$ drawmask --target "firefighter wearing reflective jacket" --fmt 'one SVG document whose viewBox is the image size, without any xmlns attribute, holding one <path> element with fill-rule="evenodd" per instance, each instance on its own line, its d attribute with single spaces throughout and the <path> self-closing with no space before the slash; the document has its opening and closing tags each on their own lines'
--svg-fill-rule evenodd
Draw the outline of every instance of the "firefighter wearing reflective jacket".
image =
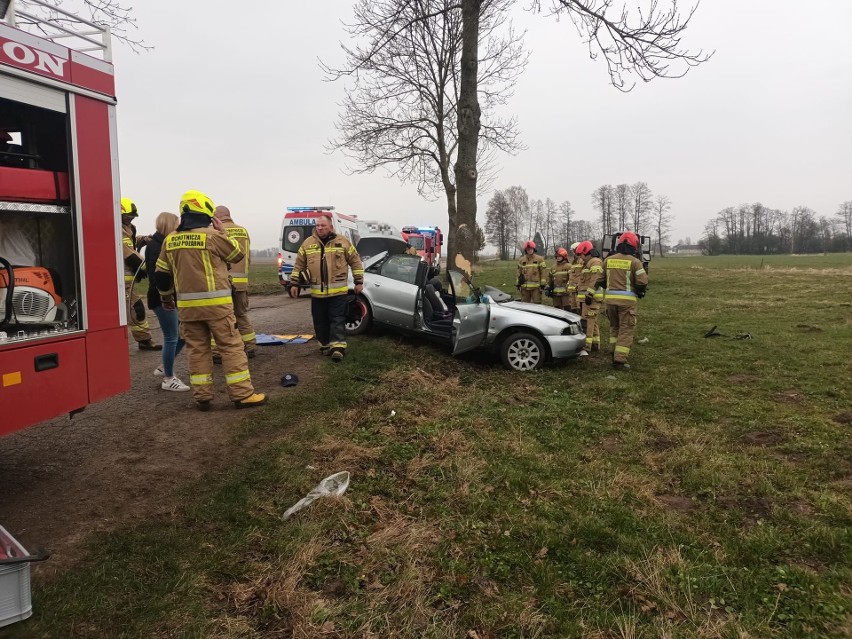
<svg viewBox="0 0 852 639">
<path fill-rule="evenodd" d="M 246 257 L 238 243 L 227 236 L 220 221 L 214 217 L 214 206 L 210 198 L 198 191 L 187 191 L 180 201 L 181 223 L 176 232 L 167 236 L 157 262 L 156 281 L 165 309 L 177 307 L 183 337 L 188 351 L 191 385 L 197 408 L 203 411 L 209 410 L 213 396 L 213 369 L 211 339 L 215 339 L 221 356 L 229 397 L 238 409 L 259 406 L 267 402 L 264 394 L 255 393 L 242 340 L 236 326 L 227 265 L 236 263 Z"/>
<path fill-rule="evenodd" d="M 360 257 L 348 239 L 333 232 L 333 221 L 329 214 L 321 214 L 317 218 L 314 232 L 300 246 L 291 276 L 290 293 L 292 297 L 298 297 L 300 276 L 304 275 L 311 288 L 311 309 L 315 333 L 320 346 L 320 354 L 331 356 L 334 361 L 343 361 L 347 346 L 345 335 L 345 320 L 348 292 L 348 273 L 351 268 L 354 284 L 354 291 L 357 296 L 362 291 L 364 271 Z"/>
<path fill-rule="evenodd" d="M 549 277 L 549 286 L 552 297 L 554 308 L 565 309 L 570 309 L 569 302 L 569 297 L 567 287 L 571 269 L 568 252 L 565 248 L 558 248 L 555 254 L 555 266 L 551 271 Z"/>
<path fill-rule="evenodd" d="M 570 271 L 567 288 L 568 296 L 568 309 L 576 314 L 580 314 L 580 302 L 578 298 L 577 286 L 582 274 L 583 264 L 583 259 L 575 253 L 581 242 L 574 242 L 570 248 L 572 256 L 570 264 Z"/>
<path fill-rule="evenodd" d="M 229 273 L 236 325 L 241 337 L 247 356 L 252 359 L 256 353 L 256 335 L 249 315 L 248 276 L 250 264 L 250 238 L 246 229 L 234 223 L 229 209 L 224 206 L 216 206 L 215 215 L 221 222 L 227 236 L 236 241 L 245 256 L 242 260 L 231 264 Z M 214 362 L 221 363 L 221 356 L 214 344 L 213 351 Z"/>
<path fill-rule="evenodd" d="M 610 344 L 614 345 L 613 364 L 617 369 L 630 370 L 627 361 L 634 338 L 637 319 L 638 300 L 644 297 L 648 283 L 648 277 L 641 260 L 638 257 L 640 244 L 639 239 L 632 231 L 620 234 L 615 253 L 609 255 L 605 261 L 598 282 L 598 286 L 606 286 L 604 295 L 607 316 L 610 326 Z"/>
<path fill-rule="evenodd" d="M 603 290 L 598 287 L 598 280 L 603 271 L 602 261 L 599 253 L 590 241 L 583 241 L 577 248 L 577 254 L 583 259 L 583 267 L 578 285 L 578 297 L 583 295 L 582 311 L 581 315 L 586 335 L 585 349 L 580 354 L 586 354 L 590 351 L 600 351 L 600 341 L 599 315 L 603 298 Z"/>
<path fill-rule="evenodd" d="M 524 245 L 524 254 L 520 259 L 518 265 L 518 279 L 517 284 L 522 296 L 522 301 L 526 302 L 541 303 L 541 291 L 545 288 L 547 281 L 547 268 L 544 259 L 536 253 L 537 249 L 535 242 L 527 241 Z"/>
<path fill-rule="evenodd" d="M 125 293 L 130 331 L 140 350 L 161 350 L 162 346 L 153 343 L 142 297 L 135 291 L 134 280 L 139 281 L 147 276 L 143 259 L 136 250 L 136 229 L 132 222 L 138 215 L 138 210 L 135 203 L 130 198 L 120 198 L 120 211 L 122 226 L 122 251 L 123 257 Z"/>
</svg>

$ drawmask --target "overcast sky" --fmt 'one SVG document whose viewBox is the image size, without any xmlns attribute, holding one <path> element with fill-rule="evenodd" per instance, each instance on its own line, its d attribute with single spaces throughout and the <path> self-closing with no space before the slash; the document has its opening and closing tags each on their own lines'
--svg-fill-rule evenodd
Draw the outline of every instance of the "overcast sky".
<svg viewBox="0 0 852 639">
<path fill-rule="evenodd" d="M 495 189 L 521 184 L 533 199 L 569 200 L 581 219 L 595 220 L 590 193 L 600 185 L 646 181 L 655 194 L 669 195 L 673 203 L 673 241 L 689 236 L 697 242 L 706 221 L 723 207 L 756 201 L 781 210 L 807 204 L 821 215 L 833 215 L 842 201 L 852 199 L 852 64 L 852 3 L 847 0 L 704 0 L 695 15 L 684 41 L 691 48 L 717 51 L 711 60 L 679 80 L 654 80 L 625 94 L 610 86 L 604 62 L 591 60 L 571 23 L 528 14 L 519 0 L 515 25 L 526 29 L 531 58 L 508 109 L 517 116 L 526 150 L 515 156 L 500 156 Z M 380 173 L 353 177 L 344 173 L 345 156 L 326 153 L 344 86 L 323 81 L 317 60 L 340 63 L 339 41 L 345 37 L 341 21 L 351 20 L 353 0 L 230 3 L 233 10 L 217 12 L 205 0 L 148 0 L 134 5 L 140 34 L 155 49 L 138 55 L 118 43 L 115 52 L 122 195 L 134 198 L 141 210 L 140 231 L 150 231 L 158 211 L 176 211 L 182 191 L 198 188 L 232 209 L 235 220 L 249 228 L 254 248 L 276 247 L 284 208 L 297 205 L 334 205 L 339 211 L 393 223 L 448 226 L 445 202 L 421 199 L 414 187 Z M 479 197 L 480 224 L 490 194 Z"/>
</svg>

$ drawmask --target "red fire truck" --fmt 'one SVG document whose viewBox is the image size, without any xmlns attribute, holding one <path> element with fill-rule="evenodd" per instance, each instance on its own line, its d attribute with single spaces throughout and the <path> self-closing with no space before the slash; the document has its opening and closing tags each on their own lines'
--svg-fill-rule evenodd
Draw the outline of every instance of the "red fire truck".
<svg viewBox="0 0 852 639">
<path fill-rule="evenodd" d="M 421 256 L 422 260 L 428 264 L 434 269 L 436 273 L 440 272 L 441 256 L 441 247 L 443 244 L 443 236 L 441 230 L 437 227 L 428 227 L 404 226 L 402 229 L 403 238 L 416 250 L 417 254 Z"/>
<path fill-rule="evenodd" d="M 51 6 L 62 17 L 60 22 L 39 21 L 37 17 L 18 10 L 17 23 L 11 10 L 0 24 L 0 436 L 66 413 L 72 414 L 95 402 L 129 389 L 130 377 L 120 246 L 119 189 L 114 80 L 109 30 Z M 32 25 L 39 35 L 23 31 Z"/>
</svg>

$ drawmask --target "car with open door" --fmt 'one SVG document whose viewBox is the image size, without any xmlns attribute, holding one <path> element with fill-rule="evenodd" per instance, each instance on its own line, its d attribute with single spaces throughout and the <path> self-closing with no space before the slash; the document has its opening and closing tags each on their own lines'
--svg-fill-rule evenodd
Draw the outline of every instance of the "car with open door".
<svg viewBox="0 0 852 639">
<path fill-rule="evenodd" d="M 493 287 L 480 288 L 458 271 L 448 270 L 443 281 L 434 276 L 434 271 L 416 255 L 382 253 L 366 260 L 363 291 L 349 303 L 346 325 L 347 334 L 354 335 L 365 333 L 375 324 L 434 340 L 447 345 L 455 355 L 478 349 L 488 350 L 498 355 L 506 368 L 522 371 L 538 369 L 548 361 L 575 358 L 584 347 L 585 337 L 581 329 L 579 316 L 559 309 L 515 300 L 511 296 Z"/>
</svg>

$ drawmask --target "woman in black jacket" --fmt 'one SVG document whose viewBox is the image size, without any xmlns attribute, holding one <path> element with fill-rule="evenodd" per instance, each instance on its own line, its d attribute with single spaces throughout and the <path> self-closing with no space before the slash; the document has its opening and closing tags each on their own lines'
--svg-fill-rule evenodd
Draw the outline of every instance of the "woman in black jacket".
<svg viewBox="0 0 852 639">
<path fill-rule="evenodd" d="M 154 275 L 156 270 L 156 263 L 159 257 L 166 236 L 175 231 L 180 222 L 177 215 L 165 212 L 158 215 L 155 222 L 156 231 L 146 246 L 145 259 L 149 283 L 147 299 L 149 309 L 153 311 L 158 318 L 163 334 L 162 364 L 154 371 L 154 375 L 164 377 L 160 387 L 164 390 L 179 392 L 189 391 L 191 388 L 174 375 L 174 362 L 177 355 L 183 348 L 184 342 L 179 336 L 179 324 L 177 310 L 167 310 L 163 308 L 160 295 L 156 287 Z"/>
</svg>

